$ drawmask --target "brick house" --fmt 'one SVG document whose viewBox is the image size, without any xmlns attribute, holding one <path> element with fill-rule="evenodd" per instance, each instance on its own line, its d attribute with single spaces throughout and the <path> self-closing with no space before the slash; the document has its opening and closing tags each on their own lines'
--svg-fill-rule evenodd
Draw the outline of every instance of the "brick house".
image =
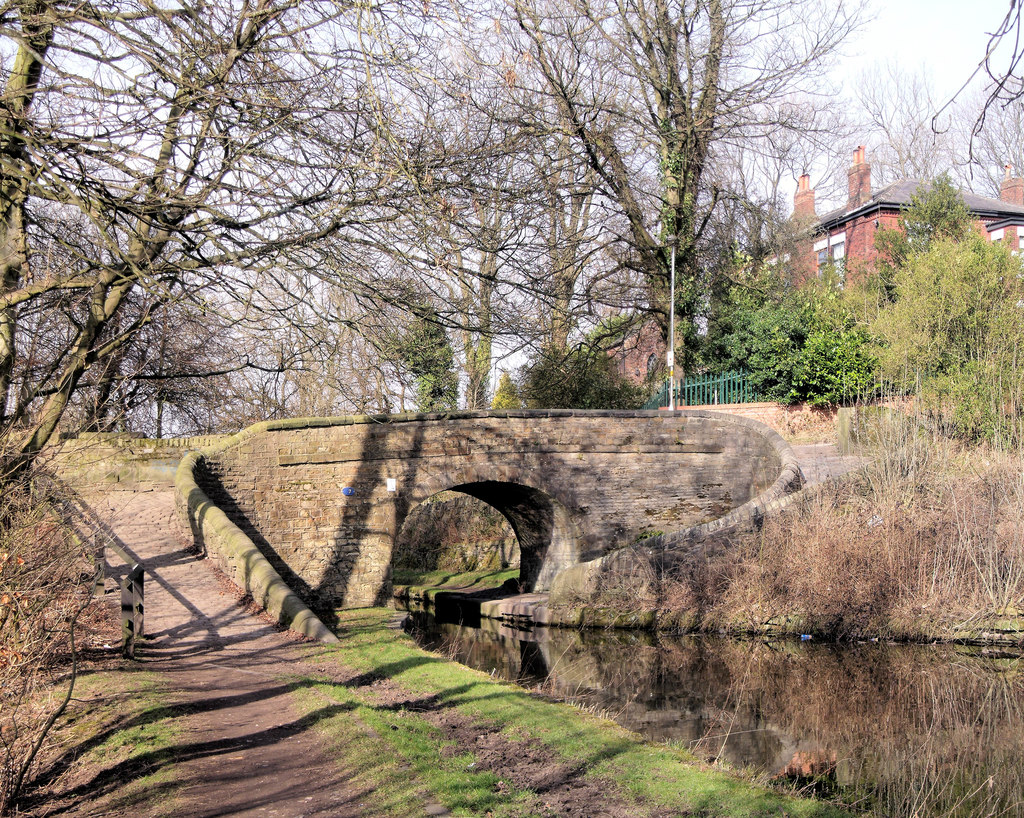
<svg viewBox="0 0 1024 818">
<path fill-rule="evenodd" d="M 659 326 L 654 320 L 647 320 L 624 334 L 622 338 L 608 348 L 608 355 L 614 359 L 618 374 L 632 384 L 638 386 L 646 382 L 664 363 L 666 355 L 666 345 L 662 338 Z"/>
<path fill-rule="evenodd" d="M 844 280 L 861 280 L 870 272 L 878 256 L 875 246 L 875 233 L 881 228 L 897 228 L 900 214 L 919 190 L 929 188 L 929 182 L 915 179 L 897 181 L 875 192 L 871 190 L 870 164 L 866 161 L 864 145 L 854 151 L 853 162 L 848 171 L 848 198 L 845 205 L 820 216 L 815 211 L 814 190 L 809 187 L 809 175 L 801 175 L 794 199 L 793 219 L 801 230 L 792 272 L 794 283 L 800 284 L 820 274 L 821 267 L 829 261 L 834 262 Z M 1008 165 L 998 200 L 962 191 L 965 205 L 975 217 L 977 229 L 989 240 L 1005 242 L 1014 252 L 1019 251 L 1024 230 L 1024 179 L 1015 176 Z"/>
</svg>

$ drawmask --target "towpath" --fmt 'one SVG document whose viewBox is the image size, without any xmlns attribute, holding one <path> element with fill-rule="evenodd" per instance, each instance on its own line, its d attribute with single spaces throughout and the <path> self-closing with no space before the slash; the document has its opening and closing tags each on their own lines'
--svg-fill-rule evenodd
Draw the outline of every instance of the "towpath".
<svg viewBox="0 0 1024 818">
<path fill-rule="evenodd" d="M 336 758 L 330 754 L 315 730 L 316 716 L 301 718 L 290 703 L 288 677 L 316 675 L 315 646 L 298 640 L 240 606 L 238 593 L 207 563 L 197 560 L 178 535 L 172 489 L 162 488 L 149 491 L 108 491 L 85 499 L 122 545 L 146 565 L 146 638 L 138 654 L 145 668 L 160 674 L 163 704 L 185 714 L 174 762 L 179 789 L 172 814 L 205 817 L 232 815 L 291 818 L 319 816 L 361 816 L 360 792 L 353 790 Z"/>
</svg>

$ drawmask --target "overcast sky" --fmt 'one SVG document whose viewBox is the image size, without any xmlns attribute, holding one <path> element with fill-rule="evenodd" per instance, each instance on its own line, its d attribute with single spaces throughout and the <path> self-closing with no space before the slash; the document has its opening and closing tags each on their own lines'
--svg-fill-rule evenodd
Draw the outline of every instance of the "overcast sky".
<svg viewBox="0 0 1024 818">
<path fill-rule="evenodd" d="M 983 57 L 988 44 L 988 34 L 997 28 L 1008 11 L 1010 0 L 873 0 L 871 7 L 874 18 L 848 47 L 849 57 L 842 61 L 839 75 L 847 83 L 876 62 L 896 61 L 901 67 L 911 72 L 923 69 L 929 76 L 937 95 L 945 99 L 954 94 L 967 79 Z"/>
</svg>

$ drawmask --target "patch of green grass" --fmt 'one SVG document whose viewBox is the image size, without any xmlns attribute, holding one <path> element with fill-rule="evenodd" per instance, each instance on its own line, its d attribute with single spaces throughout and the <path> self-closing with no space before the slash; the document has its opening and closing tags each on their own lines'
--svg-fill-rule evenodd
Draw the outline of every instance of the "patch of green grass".
<svg viewBox="0 0 1024 818">
<path fill-rule="evenodd" d="M 360 801 L 372 808 L 372 814 L 392 816 L 422 816 L 427 803 L 438 802 L 455 815 L 477 816 L 486 815 L 503 818 L 537 814 L 530 804 L 534 799 L 531 793 L 505 785 L 498 791 L 498 778 L 493 772 L 476 769 L 473 754 L 467 753 L 455 754 L 439 729 L 414 711 L 377 706 L 342 684 L 321 683 L 295 688 L 294 699 L 306 714 L 322 709 L 324 699 L 343 706 L 332 715 L 318 721 L 318 729 L 326 736 L 347 774 L 348 781 L 360 794 Z"/>
<path fill-rule="evenodd" d="M 179 712 L 163 705 L 159 676 L 125 663 L 122 668 L 89 673 L 80 677 L 76 685 L 75 700 L 53 735 L 57 740 L 75 748 L 71 771 L 73 777 L 87 776 L 90 808 L 100 805 L 111 812 L 146 810 L 148 816 L 174 815 L 177 808 L 176 792 L 178 787 L 173 765 L 173 752 L 180 739 Z"/>
<path fill-rule="evenodd" d="M 553 703 L 419 649 L 408 636 L 385 626 L 394 613 L 379 608 L 339 612 L 341 644 L 324 648 L 324 653 L 350 668 L 390 679 L 411 693 L 430 697 L 437 705 L 454 707 L 471 722 L 494 725 L 510 740 L 542 743 L 558 758 L 581 768 L 586 776 L 600 782 L 607 792 L 645 812 L 649 809 L 689 815 L 753 818 L 761 816 L 841 816 L 847 813 L 828 804 L 786 795 L 724 772 L 699 765 L 690 753 L 669 746 L 649 744 L 613 723 L 564 704 Z M 487 809 L 489 779 L 477 773 L 462 778 L 457 768 L 467 756 L 443 760 L 440 750 L 441 736 L 416 714 L 376 711 L 360 701 L 354 705 L 361 721 L 399 753 L 416 773 L 416 780 L 454 812 L 473 815 Z M 502 793 L 499 803 L 508 807 L 494 807 L 495 815 L 519 816 L 533 814 L 527 794 L 521 792 L 512 798 Z M 345 763 L 378 763 L 379 748 L 352 750 L 344 746 Z M 324 694 L 354 696 L 352 691 L 330 686 Z M 359 761 L 366 750 L 374 753 L 374 759 Z"/>
<path fill-rule="evenodd" d="M 420 572 L 396 569 L 393 574 L 393 584 L 397 586 L 407 586 L 418 591 L 427 588 L 470 588 L 478 590 L 500 587 L 507 579 L 519 579 L 519 568 L 508 568 L 506 569 L 492 569 L 455 573 L 457 572 L 439 570 Z"/>
</svg>

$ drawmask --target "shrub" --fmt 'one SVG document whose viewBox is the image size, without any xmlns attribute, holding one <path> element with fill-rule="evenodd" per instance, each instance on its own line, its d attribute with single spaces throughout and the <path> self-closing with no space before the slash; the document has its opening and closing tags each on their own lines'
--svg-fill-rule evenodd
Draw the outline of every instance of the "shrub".
<svg viewBox="0 0 1024 818">
<path fill-rule="evenodd" d="M 1003 247 L 975 235 L 963 240 L 942 239 L 931 243 L 927 251 L 911 256 L 893 276 L 896 301 L 881 311 L 875 327 L 883 343 L 880 355 L 884 376 L 906 392 L 919 388 L 928 406 L 952 431 L 965 438 L 1014 445 L 1019 439 L 1020 409 L 1024 404 L 1024 365 L 1019 359 L 1024 349 L 1024 274 L 1020 260 Z"/>
<path fill-rule="evenodd" d="M 741 369 L 747 371 L 755 391 L 764 398 L 789 403 L 804 401 L 816 406 L 848 403 L 866 397 L 874 388 L 878 363 L 865 328 L 859 324 L 831 275 L 818 285 L 798 290 L 790 289 L 781 270 L 771 265 L 761 269 L 742 271 L 715 303 L 704 352 L 705 366 L 714 373 Z"/>
<path fill-rule="evenodd" d="M 582 345 L 566 350 L 544 349 L 523 368 L 519 390 L 528 408 L 632 409 L 639 407 L 647 395 L 647 390 L 634 385 L 619 375 L 614 361 L 602 346 Z"/>
<path fill-rule="evenodd" d="M 877 359 L 871 348 L 867 334 L 859 327 L 829 326 L 817 327 L 807 338 L 801 351 L 793 377 L 792 394 L 815 406 L 846 404 L 866 397 L 873 391 L 877 378 Z"/>
</svg>

